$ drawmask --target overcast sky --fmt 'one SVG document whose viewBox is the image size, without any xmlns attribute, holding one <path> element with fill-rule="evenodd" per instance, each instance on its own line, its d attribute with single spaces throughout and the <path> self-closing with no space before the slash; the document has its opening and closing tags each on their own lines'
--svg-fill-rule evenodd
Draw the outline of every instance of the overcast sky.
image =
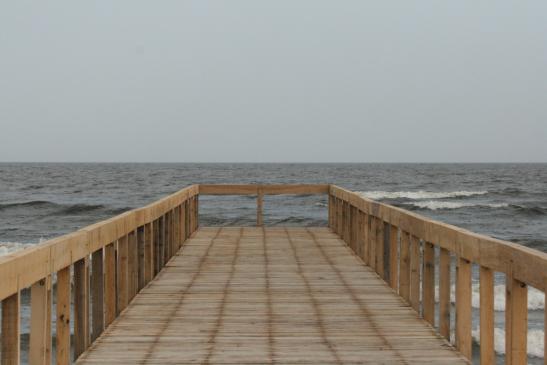
<svg viewBox="0 0 547 365">
<path fill-rule="evenodd" d="M 547 161 L 547 1 L 348 1 L 290 0 L 168 1 L 37 1 L 7 0 L 0 2 L 0 161 L 106 161 L 287 162 L 424 162 Z"/>
</svg>

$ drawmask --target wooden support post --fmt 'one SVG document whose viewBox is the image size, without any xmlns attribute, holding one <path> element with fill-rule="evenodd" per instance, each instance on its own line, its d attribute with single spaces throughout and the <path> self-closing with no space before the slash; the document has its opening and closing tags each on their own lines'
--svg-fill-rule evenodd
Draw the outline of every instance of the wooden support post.
<svg viewBox="0 0 547 365">
<path fill-rule="evenodd" d="M 31 310 L 30 333 L 29 356 L 29 364 L 50 364 L 51 360 L 51 282 L 51 276 L 42 279 L 31 286 Z"/>
<path fill-rule="evenodd" d="M 481 266 L 480 269 L 480 361 L 481 365 L 492 365 L 495 363 L 494 342 L 494 278 L 493 271 L 485 267 Z"/>
<path fill-rule="evenodd" d="M 186 241 L 187 237 L 186 223 L 187 219 L 186 212 L 186 202 L 183 202 L 181 206 L 181 245 Z"/>
<path fill-rule="evenodd" d="M 471 359 L 472 353 L 472 301 L 471 262 L 460 257 L 458 260 L 456 283 L 456 347 L 467 359 Z"/>
<path fill-rule="evenodd" d="M 369 265 L 375 272 L 376 270 L 376 266 L 377 262 L 376 253 L 377 246 L 376 241 L 376 234 L 377 230 L 376 225 L 377 225 L 377 221 L 376 217 L 372 216 L 370 216 L 370 228 L 369 237 L 370 245 L 369 254 L 370 256 L 369 261 Z"/>
<path fill-rule="evenodd" d="M 439 258 L 439 333 L 448 340 L 450 340 L 450 328 L 451 288 L 451 284 L 450 271 L 451 265 L 450 252 L 443 248 L 441 248 Z"/>
<path fill-rule="evenodd" d="M 389 251 L 390 257 L 389 255 L 390 265 L 390 285 L 393 289 L 397 290 L 398 284 L 398 267 L 399 257 L 398 259 L 399 252 L 398 229 L 395 225 L 390 225 L 389 232 L 390 247 Z"/>
<path fill-rule="evenodd" d="M 198 229 L 199 227 L 199 195 L 195 195 L 195 224 L 194 231 Z"/>
<path fill-rule="evenodd" d="M 257 218 L 256 216 L 257 226 L 259 227 L 263 226 L 263 192 L 261 188 L 259 186 L 258 190 L 257 199 Z"/>
<path fill-rule="evenodd" d="M 57 292 L 56 315 L 56 361 L 57 365 L 70 365 L 70 321 L 71 287 L 70 265 L 69 266 L 62 269 L 57 272 Z"/>
<path fill-rule="evenodd" d="M 161 217 L 160 218 L 160 224 L 159 228 L 160 232 L 160 236 L 161 258 L 161 266 L 159 267 L 163 268 L 165 265 L 167 261 L 167 244 L 166 225 L 167 227 L 166 220 L 166 214 Z"/>
<path fill-rule="evenodd" d="M 407 232 L 401 231 L 401 255 L 400 259 L 399 282 L 399 293 L 403 299 L 410 303 L 410 237 Z"/>
<path fill-rule="evenodd" d="M 423 316 L 425 320 L 433 326 L 435 325 L 435 249 L 433 244 L 429 242 L 424 242 L 423 265 Z"/>
<path fill-rule="evenodd" d="M 115 243 L 106 244 L 104 251 L 104 318 L 105 326 L 110 325 L 116 317 L 117 309 L 116 274 L 117 267 L 116 262 L 116 252 Z"/>
<path fill-rule="evenodd" d="M 386 273 L 385 266 L 386 264 L 384 259 L 385 257 L 385 249 L 386 243 L 385 238 L 384 223 L 381 218 L 377 218 L 376 223 L 376 271 L 381 278 L 385 280 L 386 278 Z"/>
<path fill-rule="evenodd" d="M 421 255 L 421 245 L 420 241 L 417 237 L 410 235 L 410 270 L 411 268 L 410 277 L 410 304 L 419 314 L 420 310 L 420 287 L 421 281 L 420 277 Z"/>
<path fill-rule="evenodd" d="M 146 285 L 145 275 L 146 268 L 145 259 L 146 253 L 145 245 L 146 247 L 145 232 L 145 226 L 141 226 L 137 228 L 137 236 L 138 258 L 138 292 Z"/>
<path fill-rule="evenodd" d="M 2 300 L 1 347 L 1 365 L 18 365 L 20 360 L 20 293 L 18 292 Z"/>
<path fill-rule="evenodd" d="M 191 231 L 191 218 L 190 203 L 190 199 L 187 199 L 185 202 L 185 226 L 186 238 L 189 238 L 192 232 Z"/>
<path fill-rule="evenodd" d="M 144 229 L 145 251 L 144 274 L 144 279 L 145 285 L 149 283 L 152 279 L 154 274 L 154 262 L 153 235 L 153 231 L 152 222 L 145 224 Z"/>
<path fill-rule="evenodd" d="M 89 344 L 89 268 L 88 257 L 79 260 L 74 263 L 74 359 L 77 359 L 87 348 Z"/>
<path fill-rule="evenodd" d="M 128 304 L 134 298 L 137 292 L 138 282 L 138 267 L 137 269 L 138 261 L 138 253 L 136 237 L 135 231 L 129 232 L 127 237 L 128 249 Z"/>
<path fill-rule="evenodd" d="M 128 236 L 123 236 L 118 240 L 117 259 L 117 310 L 118 314 L 125 309 L 128 303 Z"/>
<path fill-rule="evenodd" d="M 91 291 L 92 305 L 92 325 L 91 342 L 98 338 L 104 329 L 104 275 L 103 254 L 103 250 L 102 248 L 92 253 Z"/>
<path fill-rule="evenodd" d="M 527 340 L 528 314 L 527 301 L 528 296 L 527 285 L 513 278 L 510 272 L 506 277 L 506 350 L 506 364 L 511 365 L 520 365 L 527 364 Z"/>
<path fill-rule="evenodd" d="M 328 220 L 328 224 L 329 228 L 333 229 L 334 225 L 333 206 L 333 197 L 329 192 L 328 197 Z"/>
<path fill-rule="evenodd" d="M 363 226 L 364 234 L 364 260 L 365 264 L 369 265 L 370 267 L 370 217 L 367 213 L 363 213 L 363 220 L 364 228 Z"/>
</svg>

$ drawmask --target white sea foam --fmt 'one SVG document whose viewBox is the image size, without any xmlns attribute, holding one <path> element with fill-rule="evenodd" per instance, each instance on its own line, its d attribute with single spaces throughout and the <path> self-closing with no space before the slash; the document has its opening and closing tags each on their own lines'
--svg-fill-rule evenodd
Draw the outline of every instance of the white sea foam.
<svg viewBox="0 0 547 365">
<path fill-rule="evenodd" d="M 527 343 L 527 351 L 528 355 L 534 357 L 543 358 L 544 354 L 544 331 L 536 329 L 528 330 Z M 494 328 L 494 348 L 496 353 L 501 354 L 505 354 L 505 330 L 498 328 Z M 472 335 L 474 339 L 477 343 L 480 343 L 480 328 L 477 328 L 472 331 Z"/>
<path fill-rule="evenodd" d="M 528 292 L 528 310 L 543 310 L 545 307 L 545 297 L 544 293 L 534 288 L 529 287 Z M 494 285 L 494 311 L 505 311 L 505 285 Z M 472 307 L 476 308 L 480 308 L 480 285 L 476 283 L 472 285 Z M 455 286 L 451 286 L 451 302 L 455 304 Z M 438 287 L 436 293 L 436 300 L 438 303 Z"/>
<path fill-rule="evenodd" d="M 488 191 L 463 191 L 441 192 L 431 192 L 421 190 L 417 191 L 398 191 L 394 192 L 382 191 L 368 191 L 358 192 L 362 195 L 370 199 L 376 200 L 387 199 L 393 199 L 404 198 L 413 200 L 428 199 L 457 198 L 455 197 L 468 197 L 478 195 L 484 195 L 488 193 Z"/>
<path fill-rule="evenodd" d="M 468 207 L 477 207 L 500 208 L 506 207 L 510 206 L 506 203 L 493 204 L 477 203 L 463 202 L 441 201 L 422 201 L 412 202 L 411 204 L 416 207 L 424 209 L 436 210 L 443 209 L 456 209 Z"/>
<path fill-rule="evenodd" d="M 30 247 L 35 244 L 29 243 L 8 242 L 0 242 L 0 257 L 3 256 L 7 255 L 16 251 L 24 249 Z"/>
</svg>

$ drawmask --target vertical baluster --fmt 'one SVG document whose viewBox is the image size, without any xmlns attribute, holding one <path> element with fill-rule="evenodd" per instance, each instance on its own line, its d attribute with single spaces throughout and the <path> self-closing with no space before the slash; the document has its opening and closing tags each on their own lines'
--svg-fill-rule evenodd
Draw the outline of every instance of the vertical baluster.
<svg viewBox="0 0 547 365">
<path fill-rule="evenodd" d="M 456 282 L 456 347 L 463 355 L 469 359 L 471 359 L 472 351 L 472 336 L 471 338 L 472 312 L 471 303 L 472 297 L 471 264 L 468 260 L 461 258 L 458 259 Z"/>
<path fill-rule="evenodd" d="M 361 218 L 362 240 L 362 257 L 365 264 L 368 264 L 369 247 L 368 246 L 368 215 L 364 212 L 360 211 Z"/>
<path fill-rule="evenodd" d="M 410 235 L 410 270 L 411 268 L 410 277 L 410 303 L 413 308 L 418 312 L 420 311 L 420 287 L 421 282 L 420 278 L 421 254 L 421 245 L 420 241 L 417 237 Z"/>
<path fill-rule="evenodd" d="M 145 258 L 144 267 L 145 285 L 151 281 L 154 274 L 154 260 L 153 237 L 153 222 L 151 222 L 146 224 L 144 228 L 145 242 Z"/>
<path fill-rule="evenodd" d="M 4 364 L 15 365 L 19 364 L 20 352 L 20 291 L 2 300 L 2 307 L 1 356 L 1 363 Z"/>
<path fill-rule="evenodd" d="M 97 339 L 104 329 L 104 277 L 103 268 L 104 270 L 103 261 L 103 250 L 102 248 L 92 254 L 91 290 L 92 296 L 92 329 L 91 340 L 92 342 Z"/>
<path fill-rule="evenodd" d="M 407 232 L 401 231 L 401 256 L 400 260 L 399 281 L 399 293 L 403 299 L 410 303 L 410 237 Z"/>
<path fill-rule="evenodd" d="M 111 243 L 105 246 L 104 255 L 104 307 L 105 326 L 111 325 L 116 316 L 117 310 L 116 275 L 117 266 L 116 263 L 116 252 L 115 243 Z"/>
<path fill-rule="evenodd" d="M 117 308 L 118 314 L 125 309 L 128 303 L 128 236 L 123 236 L 118 239 L 117 260 L 117 270 L 118 268 L 117 277 L 117 300 L 118 298 Z"/>
<path fill-rule="evenodd" d="M 390 257 L 390 286 L 396 290 L 398 286 L 398 263 L 399 257 L 398 259 L 399 250 L 398 233 L 398 229 L 395 225 L 390 225 L 389 229 L 390 251 L 389 249 Z"/>
<path fill-rule="evenodd" d="M 49 364 L 51 360 L 51 277 L 49 276 L 40 280 L 31 286 L 31 309 L 29 359 L 29 364 Z"/>
<path fill-rule="evenodd" d="M 57 272 L 57 283 L 56 326 L 56 357 L 57 365 L 70 365 L 70 319 L 71 287 L 70 266 L 62 269 Z"/>
<path fill-rule="evenodd" d="M 135 231 L 130 231 L 127 237 L 128 249 L 128 304 L 133 299 L 137 292 L 138 272 L 137 268 L 138 262 L 138 255 L 136 238 Z"/>
<path fill-rule="evenodd" d="M 370 267 L 371 258 L 370 260 L 371 255 L 370 250 L 371 252 L 370 243 L 370 215 L 366 213 L 363 213 L 364 227 L 364 260 L 365 264 L 369 265 Z"/>
<path fill-rule="evenodd" d="M 485 267 L 480 266 L 480 271 L 480 361 L 481 365 L 489 365 L 494 364 L 495 360 L 494 347 L 494 278 L 493 271 Z"/>
<path fill-rule="evenodd" d="M 450 268 L 451 268 L 450 252 L 443 248 L 441 248 L 439 258 L 439 333 L 448 340 L 450 340 L 450 328 L 451 288 Z"/>
<path fill-rule="evenodd" d="M 145 273 L 146 269 L 145 260 L 146 251 L 145 246 L 146 245 L 145 240 L 145 226 L 141 226 L 137 228 L 137 239 L 138 261 L 138 266 L 137 264 L 138 271 L 138 282 L 137 291 L 140 291 L 144 287 L 146 282 L 145 279 Z"/>
<path fill-rule="evenodd" d="M 153 221 L 153 238 L 154 262 L 153 260 L 154 266 L 154 278 L 161 269 L 160 262 L 161 255 L 160 232 L 160 220 L 159 218 Z"/>
<path fill-rule="evenodd" d="M 369 262 L 369 266 L 376 272 L 377 256 L 376 252 L 377 248 L 377 239 L 376 234 L 377 230 L 376 226 L 377 224 L 377 218 L 371 215 L 370 214 L 369 241 L 369 257 L 370 255 Z"/>
<path fill-rule="evenodd" d="M 433 326 L 435 325 L 435 252 L 434 245 L 429 242 L 424 242 L 423 265 L 423 316 L 425 320 Z"/>
<path fill-rule="evenodd" d="M 527 285 L 517 280 L 512 277 L 512 271 L 506 277 L 506 364 L 511 365 L 519 365 L 527 363 L 527 333 L 528 319 L 527 296 Z"/>
<path fill-rule="evenodd" d="M 89 344 L 89 260 L 87 256 L 74 263 L 74 359 L 77 359 L 87 348 Z"/>
</svg>

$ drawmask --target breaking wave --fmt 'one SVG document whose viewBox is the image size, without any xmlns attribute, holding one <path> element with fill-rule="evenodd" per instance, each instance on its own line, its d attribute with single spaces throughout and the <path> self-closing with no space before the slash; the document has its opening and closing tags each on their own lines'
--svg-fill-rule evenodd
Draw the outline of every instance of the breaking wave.
<svg viewBox="0 0 547 365">
<path fill-rule="evenodd" d="M 442 192 L 431 192 L 421 190 L 417 191 L 398 191 L 394 192 L 382 191 L 365 191 L 358 193 L 370 199 L 376 200 L 389 199 L 401 199 L 401 198 L 414 200 L 427 199 L 439 199 L 448 198 L 467 197 L 488 194 L 488 191 L 464 191 Z"/>
<path fill-rule="evenodd" d="M 544 331 L 536 329 L 532 329 L 528 331 L 527 338 L 527 351 L 528 355 L 532 357 L 543 358 L 544 354 Z M 505 331 L 500 328 L 494 328 L 494 348 L 496 353 L 501 354 L 505 354 Z M 480 328 L 475 328 L 472 332 L 473 339 L 478 343 L 480 343 Z"/>
<path fill-rule="evenodd" d="M 464 202 L 442 201 L 421 201 L 409 203 L 414 207 L 422 209 L 436 210 L 443 209 L 455 209 L 471 207 L 499 208 L 509 207 L 509 204 L 505 203 L 476 203 Z"/>
</svg>

